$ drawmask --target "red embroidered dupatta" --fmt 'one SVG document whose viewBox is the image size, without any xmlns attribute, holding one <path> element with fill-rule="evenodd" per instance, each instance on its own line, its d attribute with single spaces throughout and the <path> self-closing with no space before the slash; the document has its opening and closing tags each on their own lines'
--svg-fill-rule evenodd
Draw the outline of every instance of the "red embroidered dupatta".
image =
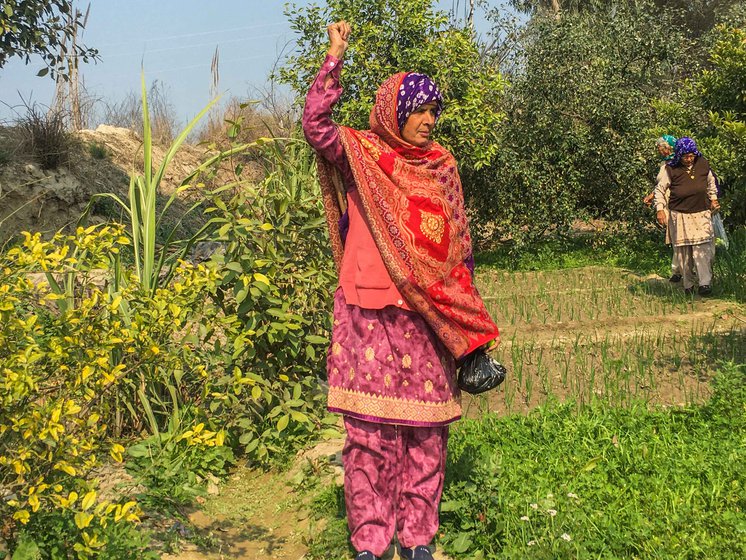
<svg viewBox="0 0 746 560">
<path fill-rule="evenodd" d="M 339 132 L 362 202 L 362 209 L 384 263 L 393 281 L 410 306 L 421 315 L 457 359 L 499 336 L 498 329 L 490 317 L 464 262 L 472 250 L 460 179 L 455 159 L 446 149 L 434 142 L 421 149 L 400 138 L 396 115 L 396 96 L 406 72 L 389 77 L 379 88 L 370 118 L 371 130 L 361 131 L 339 126 Z M 332 247 L 338 266 L 341 262 L 343 247 L 337 222 L 344 211 L 345 202 L 338 171 L 319 157 L 319 174 Z"/>
</svg>

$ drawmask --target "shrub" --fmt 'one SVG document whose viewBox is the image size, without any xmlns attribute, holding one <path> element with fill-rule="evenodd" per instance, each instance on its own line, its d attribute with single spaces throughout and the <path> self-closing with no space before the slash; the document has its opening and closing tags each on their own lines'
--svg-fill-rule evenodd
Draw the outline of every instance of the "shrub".
<svg viewBox="0 0 746 560">
<path fill-rule="evenodd" d="M 95 485 L 86 480 L 87 473 L 98 464 L 102 454 L 121 461 L 124 448 L 106 438 L 110 406 L 107 399 L 124 376 L 127 365 L 111 362 L 112 353 L 123 352 L 121 320 L 112 314 L 112 300 L 86 279 L 91 271 L 126 244 L 120 229 L 105 227 L 79 231 L 73 236 L 57 238 L 54 242 L 43 242 L 39 235 L 26 234 L 24 243 L 10 250 L 0 263 L 0 474 L 0 516 L 17 529 L 43 516 L 61 515 L 74 521 L 70 542 L 82 559 L 92 555 L 106 544 L 106 527 L 112 523 L 138 521 L 138 510 L 135 503 L 118 504 L 99 500 Z M 76 304 L 62 313 L 55 313 L 55 303 L 59 297 L 46 282 L 35 283 L 28 277 L 28 272 L 67 273 L 72 265 L 78 268 L 84 281 L 75 298 Z M 73 248 L 78 249 L 77 256 L 70 256 Z"/>
<path fill-rule="evenodd" d="M 267 179 L 255 185 L 240 185 L 226 202 L 219 193 L 212 197 L 211 223 L 216 229 L 212 239 L 223 244 L 224 252 L 212 258 L 225 272 L 214 298 L 231 324 L 228 330 L 226 376 L 215 381 L 221 397 L 214 399 L 210 407 L 225 423 L 226 428 L 236 433 L 243 452 L 252 460 L 263 464 L 279 460 L 303 442 L 323 433 L 318 429 L 336 423 L 335 419 L 320 419 L 319 413 L 322 397 L 317 377 L 324 370 L 325 350 L 329 340 L 331 299 L 335 278 L 311 149 L 302 141 L 293 141 L 286 145 L 270 144 L 264 150 L 262 159 L 267 167 Z"/>
<path fill-rule="evenodd" d="M 62 112 L 56 111 L 43 112 L 37 105 L 27 106 L 25 114 L 19 120 L 17 124 L 22 132 L 25 147 L 35 158 L 43 169 L 55 169 L 68 162 L 74 142 L 73 136 L 66 131 L 66 117 Z"/>
<path fill-rule="evenodd" d="M 100 160 L 106 159 L 109 154 L 108 150 L 105 144 L 96 142 L 91 142 L 88 146 L 88 151 L 91 156 L 95 159 Z"/>
</svg>

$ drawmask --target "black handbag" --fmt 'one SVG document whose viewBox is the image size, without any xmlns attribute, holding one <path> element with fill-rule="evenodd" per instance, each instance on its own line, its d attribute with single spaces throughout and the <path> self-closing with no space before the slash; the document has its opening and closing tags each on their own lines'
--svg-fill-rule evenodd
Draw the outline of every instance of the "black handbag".
<svg viewBox="0 0 746 560">
<path fill-rule="evenodd" d="M 459 369 L 457 379 L 459 388 L 463 391 L 472 394 L 478 394 L 487 391 L 496 387 L 504 381 L 507 372 L 504 366 L 486 354 L 484 350 L 478 349 L 467 356 Z"/>
</svg>

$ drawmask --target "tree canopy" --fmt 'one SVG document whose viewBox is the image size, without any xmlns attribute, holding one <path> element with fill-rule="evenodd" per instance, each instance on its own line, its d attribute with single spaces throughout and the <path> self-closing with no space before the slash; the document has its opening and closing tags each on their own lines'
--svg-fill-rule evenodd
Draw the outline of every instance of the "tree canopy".
<svg viewBox="0 0 746 560">
<path fill-rule="evenodd" d="M 290 59 L 281 71 L 281 79 L 292 86 L 300 101 L 305 94 L 324 57 L 328 44 L 325 28 L 328 23 L 342 19 L 351 23 L 353 29 L 342 78 L 345 91 L 335 111 L 335 118 L 339 123 L 356 128 L 367 128 L 369 115 L 378 86 L 389 76 L 399 71 L 414 71 L 426 73 L 434 78 L 443 93 L 447 108 L 439 124 L 439 141 L 454 151 L 466 168 L 480 168 L 488 165 L 499 148 L 496 132 L 503 115 L 499 107 L 504 83 L 499 71 L 482 61 L 477 43 L 470 32 L 452 23 L 447 13 L 434 9 L 434 0 L 329 0 L 325 7 L 289 5 L 287 12 L 292 27 L 298 34 L 298 54 Z"/>
<path fill-rule="evenodd" d="M 84 23 L 84 14 L 74 9 L 72 0 L 5 0 L 0 11 L 0 70 L 11 57 L 19 56 L 29 63 L 32 55 L 40 55 L 46 65 L 39 73 L 40 77 L 49 73 L 53 77 L 66 74 L 66 57 L 61 46 L 65 47 L 68 56 L 76 57 L 86 62 L 97 57 L 97 50 L 76 44 L 74 40 L 77 28 L 82 28 Z"/>
</svg>

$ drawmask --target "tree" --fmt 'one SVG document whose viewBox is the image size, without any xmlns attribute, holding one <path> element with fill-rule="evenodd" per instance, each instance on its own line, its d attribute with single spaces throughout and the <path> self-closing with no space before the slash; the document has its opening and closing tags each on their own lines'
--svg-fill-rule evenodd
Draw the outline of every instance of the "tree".
<svg viewBox="0 0 746 560">
<path fill-rule="evenodd" d="M 495 241 L 509 237 L 524 246 L 549 232 L 567 232 L 576 218 L 588 217 L 635 223 L 645 209 L 639 200 L 651 189 L 655 173 L 654 139 L 661 133 L 653 130 L 654 116 L 650 100 L 673 91 L 679 86 L 678 66 L 685 43 L 666 15 L 660 15 L 650 3 L 640 2 L 640 7 L 622 6 L 612 13 L 592 12 L 567 12 L 560 18 L 531 18 L 522 43 L 523 56 L 504 98 L 507 117 L 498 131 L 499 153 L 476 196 L 475 237 Z M 666 35 L 666 48 L 661 48 L 661 37 Z"/>
<path fill-rule="evenodd" d="M 28 64 L 32 55 L 39 54 L 47 65 L 37 74 L 41 76 L 49 74 L 53 77 L 60 75 L 66 76 L 68 71 L 66 64 L 68 58 L 72 56 L 84 61 L 95 60 L 98 54 L 95 49 L 85 47 L 74 42 L 76 28 L 82 28 L 84 15 L 73 9 L 73 0 L 5 0 L 0 11 L 0 68 L 4 67 L 8 60 L 14 56 L 20 56 Z M 62 47 L 67 42 L 71 43 L 66 50 Z"/>
<path fill-rule="evenodd" d="M 549 13 L 556 16 L 562 11 L 575 12 L 586 11 L 590 11 L 613 4 L 615 0 L 511 0 L 510 3 L 515 9 L 525 13 Z"/>
<path fill-rule="evenodd" d="M 291 85 L 300 103 L 323 60 L 328 44 L 325 28 L 329 22 L 344 19 L 351 23 L 353 32 L 342 78 L 345 91 L 335 110 L 335 121 L 356 128 L 367 128 L 369 114 L 377 88 L 385 78 L 398 71 L 416 71 L 426 73 L 435 79 L 444 95 L 446 108 L 436 130 L 437 140 L 453 151 L 459 162 L 467 194 L 475 171 L 488 166 L 498 151 L 496 130 L 503 117 L 499 107 L 504 85 L 501 75 L 488 64 L 483 63 L 478 46 L 469 30 L 458 27 L 450 21 L 448 14 L 434 9 L 435 0 L 329 0 L 324 8 L 314 5 L 299 7 L 291 4 L 286 11 L 292 27 L 298 34 L 298 55 L 290 58 L 280 73 L 281 80 Z"/>
<path fill-rule="evenodd" d="M 672 19 L 672 25 L 687 30 L 691 36 L 698 37 L 714 27 L 716 21 L 735 6 L 739 4 L 742 0 L 653 0 L 654 4 L 660 12 L 667 11 L 677 16 Z M 520 12 L 539 15 L 548 14 L 552 15 L 556 18 L 563 12 L 568 13 L 597 12 L 629 7 L 635 8 L 641 6 L 645 2 L 640 0 L 510 0 L 510 5 Z"/>
</svg>

